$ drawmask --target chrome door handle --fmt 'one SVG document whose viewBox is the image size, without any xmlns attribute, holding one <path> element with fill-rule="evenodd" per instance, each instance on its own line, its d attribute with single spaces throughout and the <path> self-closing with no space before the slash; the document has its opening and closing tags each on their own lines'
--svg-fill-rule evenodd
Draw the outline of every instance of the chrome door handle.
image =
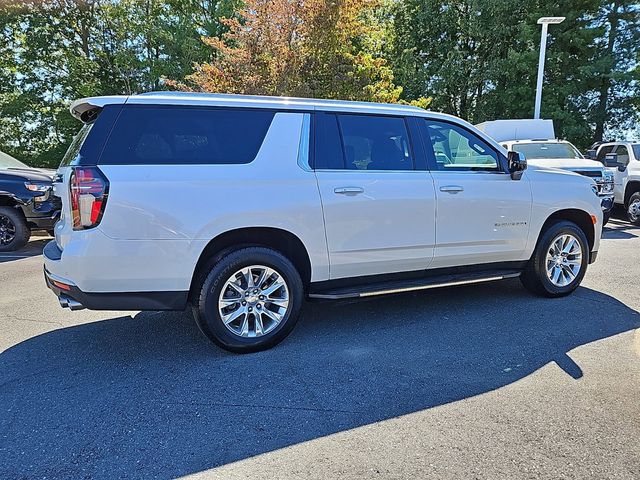
<svg viewBox="0 0 640 480">
<path fill-rule="evenodd" d="M 351 195 L 355 195 L 359 194 L 364 193 L 364 189 L 360 187 L 340 187 L 334 189 L 334 193 L 338 194 Z"/>
<path fill-rule="evenodd" d="M 461 186 L 453 185 L 447 185 L 449 186 L 444 186 L 440 187 L 440 191 L 445 192 L 452 194 L 456 194 L 463 191 L 465 189 Z"/>
</svg>

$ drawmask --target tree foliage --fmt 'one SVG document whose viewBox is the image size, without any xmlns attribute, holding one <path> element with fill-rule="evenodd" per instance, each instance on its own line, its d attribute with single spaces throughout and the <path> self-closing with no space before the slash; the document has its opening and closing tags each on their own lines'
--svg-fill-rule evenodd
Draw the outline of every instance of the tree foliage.
<svg viewBox="0 0 640 480">
<path fill-rule="evenodd" d="M 232 14 L 238 6 L 238 0 L 30 0 L 3 2 L 0 9 L 0 148 L 31 164 L 57 166 L 78 125 L 68 113 L 69 101 L 86 96 L 113 94 L 130 94 L 163 88 L 162 77 L 181 78 L 192 72 L 192 63 L 207 60 L 211 51 L 200 41 L 201 35 L 220 35 L 225 28 L 218 19 Z"/>
<path fill-rule="evenodd" d="M 542 117 L 554 119 L 557 132 L 583 146 L 607 136 L 621 134 L 638 120 L 639 74 L 637 66 L 640 41 L 640 6 L 621 1 L 583 0 L 548 1 L 536 0 L 406 0 L 395 4 L 393 17 L 396 38 L 389 53 L 399 84 L 403 85 L 406 98 L 421 95 L 433 96 L 433 108 L 461 116 L 475 122 L 499 118 L 532 118 L 541 28 L 535 23 L 541 16 L 566 16 L 562 24 L 550 26 L 543 93 Z"/>
<path fill-rule="evenodd" d="M 293 0 L 247 0 L 239 16 L 223 20 L 229 31 L 221 36 L 203 39 L 214 51 L 212 60 L 196 66 L 196 71 L 187 78 L 182 88 L 214 92 L 294 96 L 392 102 L 398 101 L 402 88 L 395 85 L 393 73 L 386 60 L 366 48 L 367 40 L 377 34 L 377 26 L 372 22 L 366 22 L 366 14 L 379 6 L 378 0 Z"/>
<path fill-rule="evenodd" d="M 0 149 L 34 165 L 56 166 L 78 125 L 67 112 L 70 101 L 84 96 L 133 93 L 177 87 L 196 90 L 416 103 L 460 116 L 474 122 L 500 118 L 531 118 L 533 111 L 540 33 L 537 17 L 553 15 L 568 17 L 564 23 L 550 27 L 542 110 L 543 117 L 554 119 L 558 133 L 583 147 L 595 140 L 624 136 L 638 123 L 640 108 L 640 5 L 625 0 L 346 0 L 0 0 Z"/>
</svg>

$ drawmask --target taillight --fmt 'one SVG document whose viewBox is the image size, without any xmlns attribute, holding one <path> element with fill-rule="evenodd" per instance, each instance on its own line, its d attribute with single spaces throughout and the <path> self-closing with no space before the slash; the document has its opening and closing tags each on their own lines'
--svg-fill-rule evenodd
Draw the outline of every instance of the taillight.
<svg viewBox="0 0 640 480">
<path fill-rule="evenodd" d="M 100 222 L 105 208 L 108 195 L 109 182 L 97 167 L 74 167 L 70 180 L 70 187 L 71 209 L 73 221 L 73 230 L 80 230 L 96 227 Z"/>
</svg>

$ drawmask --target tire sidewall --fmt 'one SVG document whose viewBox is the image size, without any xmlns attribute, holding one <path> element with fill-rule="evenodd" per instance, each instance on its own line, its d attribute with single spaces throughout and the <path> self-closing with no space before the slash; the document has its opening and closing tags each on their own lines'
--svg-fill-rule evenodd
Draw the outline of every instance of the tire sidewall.
<svg viewBox="0 0 640 480">
<path fill-rule="evenodd" d="M 585 276 L 589 261 L 590 252 L 587 239 L 584 233 L 580 228 L 573 224 L 568 222 L 562 222 L 553 226 L 545 232 L 539 243 L 538 250 L 536 257 L 536 273 L 543 288 L 550 294 L 554 296 L 564 296 L 574 291 L 580 284 Z M 547 276 L 546 265 L 546 259 L 547 253 L 553 241 L 559 236 L 565 234 L 569 234 L 576 238 L 580 244 L 582 251 L 582 261 L 580 271 L 574 280 L 569 284 L 562 287 L 554 285 Z"/>
<path fill-rule="evenodd" d="M 0 245 L 0 252 L 6 252 L 19 250 L 28 243 L 30 236 L 30 230 L 21 212 L 13 207 L 0 207 L 0 215 L 8 218 L 13 224 L 16 231 L 15 236 L 11 243 L 4 245 Z"/>
<path fill-rule="evenodd" d="M 627 207 L 627 214 L 629 222 L 635 225 L 640 226 L 640 216 L 636 217 L 635 221 L 630 215 L 629 216 L 628 210 L 631 205 L 636 201 L 640 201 L 640 192 L 635 192 L 637 193 L 632 194 L 629 200 Z"/>
<path fill-rule="evenodd" d="M 196 308 L 196 318 L 200 328 L 206 336 L 220 346 L 228 350 L 239 353 L 248 353 L 268 349 L 283 340 L 291 331 L 295 325 L 302 302 L 303 295 L 302 288 L 302 282 L 297 271 L 290 261 L 277 252 L 265 248 L 253 247 L 230 253 L 213 266 L 203 282 Z M 219 313 L 218 303 L 221 292 L 226 282 L 236 271 L 252 265 L 262 265 L 274 269 L 286 282 L 289 292 L 290 303 L 288 311 L 281 322 L 274 330 L 259 338 L 245 338 L 235 335 L 225 326 Z"/>
</svg>

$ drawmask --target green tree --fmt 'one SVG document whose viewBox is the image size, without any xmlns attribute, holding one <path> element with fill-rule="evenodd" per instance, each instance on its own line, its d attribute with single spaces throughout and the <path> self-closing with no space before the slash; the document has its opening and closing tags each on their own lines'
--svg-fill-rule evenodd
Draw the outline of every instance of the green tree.
<svg viewBox="0 0 640 480">
<path fill-rule="evenodd" d="M 408 99 L 418 96 L 433 96 L 433 108 L 461 116 L 474 123 L 497 118 L 532 118 L 541 28 L 535 23 L 540 16 L 565 16 L 567 20 L 549 30 L 542 112 L 542 117 L 554 119 L 557 134 L 585 147 L 606 132 L 612 134 L 636 122 L 639 114 L 637 54 L 639 42 L 638 7 L 622 1 L 584 0 L 567 0 L 562 2 L 539 0 L 403 0 L 394 5 L 394 41 L 389 53 L 398 83 L 404 87 L 403 96 Z"/>
<path fill-rule="evenodd" d="M 295 1 L 287 0 L 247 0 L 239 16 L 225 21 L 229 29 L 224 35 L 203 39 L 213 52 L 211 60 L 198 65 L 195 72 L 183 82 L 173 82 L 179 88 L 202 91 L 294 96 L 392 102 L 397 102 L 402 91 L 394 82 L 393 72 L 387 61 L 370 48 L 375 37 L 380 34 L 380 25 L 367 17 L 380 3 L 376 0 L 335 1 L 319 0 Z M 428 104 L 429 99 L 420 99 L 421 105 Z"/>
<path fill-rule="evenodd" d="M 201 41 L 201 36 L 219 35 L 225 30 L 218 18 L 232 16 L 241 0 L 31 0 L 3 2 L 0 7 L 0 80 L 0 148 L 33 165 L 56 166 L 78 126 L 68 113 L 68 104 L 74 99 L 92 95 L 129 94 L 165 88 L 162 78 L 182 78 L 192 72 L 194 63 L 208 60 L 211 52 Z"/>
<path fill-rule="evenodd" d="M 593 20 L 592 26 L 600 32 L 597 44 L 598 58 L 593 64 L 593 74 L 596 78 L 595 98 L 592 106 L 593 112 L 591 116 L 595 124 L 594 140 L 601 141 L 606 137 L 634 127 L 638 119 L 640 95 L 640 71 L 638 65 L 640 58 L 640 5 L 619 0 L 611 2 L 603 2 L 597 15 Z"/>
</svg>

